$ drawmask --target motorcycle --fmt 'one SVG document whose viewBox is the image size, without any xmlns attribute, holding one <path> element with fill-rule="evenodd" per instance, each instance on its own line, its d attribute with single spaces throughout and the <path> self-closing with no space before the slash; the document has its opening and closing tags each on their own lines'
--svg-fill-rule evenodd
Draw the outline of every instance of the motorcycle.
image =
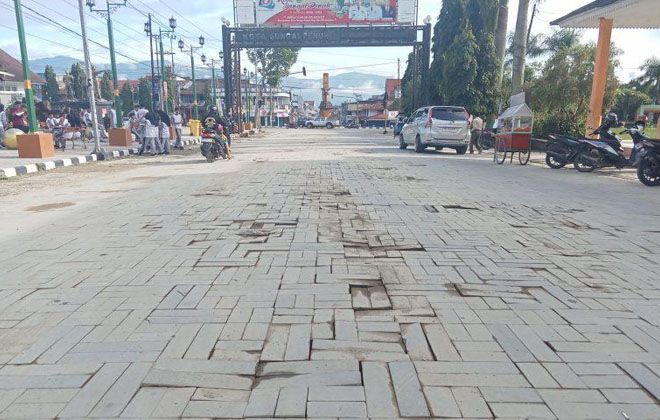
<svg viewBox="0 0 660 420">
<path fill-rule="evenodd" d="M 489 150 L 493 148 L 496 140 L 495 135 L 492 131 L 484 130 L 479 137 L 477 141 L 479 145 L 482 150 Z"/>
<path fill-rule="evenodd" d="M 221 157 L 226 160 L 229 156 L 227 142 L 222 139 L 217 133 L 205 130 L 202 134 L 202 143 L 200 149 L 202 155 L 206 158 L 209 163 L 213 162 Z"/>
<path fill-rule="evenodd" d="M 600 140 L 583 139 L 582 143 L 584 146 L 576 156 L 573 162 L 575 168 L 580 172 L 593 172 L 596 168 L 613 167 L 620 169 L 628 166 L 632 166 L 636 154 L 637 148 L 635 147 L 630 158 L 626 158 L 623 152 L 620 138 L 611 132 L 612 127 L 621 127 L 616 114 L 610 113 L 601 126 L 591 134 L 600 136 Z M 639 140 L 632 139 L 636 145 Z M 625 132 L 630 133 L 627 129 Z"/>
<path fill-rule="evenodd" d="M 660 186 L 660 140 L 647 138 L 640 129 L 627 129 L 633 140 L 635 147 L 632 152 L 635 154 L 632 166 L 637 168 L 637 176 L 641 183 L 647 186 Z"/>
<path fill-rule="evenodd" d="M 586 147 L 582 139 L 574 138 L 569 136 L 553 134 L 549 136 L 550 140 L 546 145 L 546 156 L 545 161 L 547 166 L 553 169 L 560 169 L 564 167 L 569 163 L 573 163 L 575 159 L 584 149 Z"/>
</svg>

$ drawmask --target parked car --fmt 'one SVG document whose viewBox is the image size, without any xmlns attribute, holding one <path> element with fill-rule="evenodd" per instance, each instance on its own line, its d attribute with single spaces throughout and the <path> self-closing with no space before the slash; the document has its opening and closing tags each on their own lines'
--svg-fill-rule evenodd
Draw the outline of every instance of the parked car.
<svg viewBox="0 0 660 420">
<path fill-rule="evenodd" d="M 456 106 L 431 106 L 418 109 L 407 121 L 403 127 L 399 136 L 399 149 L 406 149 L 408 145 L 414 145 L 416 153 L 421 153 L 428 147 L 435 147 L 437 151 L 445 147 L 455 149 L 458 155 L 466 154 L 470 141 L 470 128 L 469 115 L 465 108 Z"/>
<path fill-rule="evenodd" d="M 308 128 L 319 128 L 324 127 L 330 129 L 334 128 L 336 124 L 335 122 L 325 118 L 316 118 L 318 119 L 313 119 L 305 121 L 305 127 Z"/>
</svg>

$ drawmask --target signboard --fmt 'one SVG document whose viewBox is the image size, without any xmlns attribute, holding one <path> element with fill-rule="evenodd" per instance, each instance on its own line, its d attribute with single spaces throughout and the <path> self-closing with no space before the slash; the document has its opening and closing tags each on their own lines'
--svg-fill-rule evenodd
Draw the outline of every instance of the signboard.
<svg viewBox="0 0 660 420">
<path fill-rule="evenodd" d="M 416 20 L 416 12 L 417 0 L 255 0 L 235 0 L 236 17 L 239 26 L 298 26 L 305 25 L 309 26 L 322 25 L 365 25 L 414 24 Z"/>
<path fill-rule="evenodd" d="M 310 28 L 230 28 L 231 32 L 235 35 L 233 41 L 236 48 L 276 48 L 289 47 L 293 45 L 300 47 L 321 47 L 394 46 L 405 46 L 414 45 L 417 41 L 419 28 L 415 26 L 398 26 L 365 26 Z"/>
</svg>

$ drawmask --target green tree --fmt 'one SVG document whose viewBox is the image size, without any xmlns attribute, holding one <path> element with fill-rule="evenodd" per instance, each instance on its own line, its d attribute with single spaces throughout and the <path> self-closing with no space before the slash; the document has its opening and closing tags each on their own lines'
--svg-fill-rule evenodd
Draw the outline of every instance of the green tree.
<svg viewBox="0 0 660 420">
<path fill-rule="evenodd" d="M 501 5 L 499 0 L 446 0 L 443 4 L 434 32 L 432 49 L 433 57 L 431 68 L 431 103 L 445 103 L 465 106 L 472 113 L 488 117 L 495 112 L 500 95 L 499 80 L 500 62 L 496 52 L 495 35 L 498 26 L 497 15 Z"/>
<path fill-rule="evenodd" d="M 260 49 L 249 49 L 247 52 L 250 62 L 259 67 L 261 76 L 264 78 L 264 83 L 273 86 L 279 86 L 283 78 L 289 75 L 291 67 L 296 63 L 300 48 L 262 48 Z"/>
<path fill-rule="evenodd" d="M 101 98 L 107 100 L 113 100 L 114 94 L 112 84 L 112 74 L 108 71 L 104 71 L 100 83 L 100 90 Z"/>
<path fill-rule="evenodd" d="M 151 80 L 146 77 L 139 79 L 138 90 L 138 101 L 139 105 L 144 106 L 149 109 L 152 109 L 152 97 Z"/>
<path fill-rule="evenodd" d="M 44 100 L 52 101 L 56 101 L 60 99 L 59 87 L 54 70 L 51 66 L 47 65 L 44 72 L 44 78 L 46 82 L 43 86 L 42 91 L 42 95 Z"/>
<path fill-rule="evenodd" d="M 211 104 L 213 100 L 211 87 L 211 83 L 210 78 L 209 80 L 205 80 L 204 86 L 201 95 L 201 102 L 203 102 L 205 106 L 207 106 Z"/>
<path fill-rule="evenodd" d="M 441 70 L 439 88 L 442 95 L 442 103 L 465 106 L 470 112 L 478 114 L 479 93 L 476 85 L 476 81 L 478 74 L 478 64 L 477 60 L 478 46 L 475 38 L 468 25 L 465 25 L 458 37 L 456 37 L 450 45 L 448 50 L 444 55 L 444 64 Z"/>
<path fill-rule="evenodd" d="M 640 68 L 643 73 L 641 76 L 633 80 L 631 86 L 638 88 L 640 91 L 644 92 L 650 96 L 654 104 L 660 104 L 660 59 L 653 57 L 646 60 Z"/>
<path fill-rule="evenodd" d="M 127 79 L 124 83 L 120 92 L 120 96 L 122 104 L 122 110 L 124 114 L 130 112 L 134 107 L 133 92 L 130 84 Z"/>
<path fill-rule="evenodd" d="M 401 111 L 407 115 L 411 115 L 415 111 L 414 107 L 415 107 L 414 99 L 415 91 L 420 85 L 419 66 L 416 66 L 417 63 L 414 51 L 408 55 L 407 66 L 403 75 L 401 84 L 402 86 Z"/>
<path fill-rule="evenodd" d="M 86 77 L 85 72 L 81 64 L 77 62 L 72 65 L 69 74 L 71 78 L 71 86 L 72 94 L 74 99 L 83 100 L 88 99 L 87 88 L 87 81 Z"/>
<path fill-rule="evenodd" d="M 552 54 L 542 66 L 538 77 L 528 82 L 526 89 L 528 93 L 528 102 L 536 114 L 536 134 L 543 135 L 554 133 L 570 134 L 579 136 L 583 134 L 589 107 L 589 100 L 593 78 L 596 48 L 595 44 L 578 44 L 562 48 Z M 619 64 L 617 58 L 620 52 L 617 48 L 612 48 L 609 73 L 603 111 L 613 104 L 618 84 L 615 74 L 616 68 Z"/>
<path fill-rule="evenodd" d="M 637 115 L 638 110 L 641 106 L 650 104 L 652 100 L 648 94 L 629 87 L 622 87 L 617 90 L 614 104 L 612 108 L 612 111 L 618 114 L 619 118 L 625 121 L 633 121 Z"/>
</svg>

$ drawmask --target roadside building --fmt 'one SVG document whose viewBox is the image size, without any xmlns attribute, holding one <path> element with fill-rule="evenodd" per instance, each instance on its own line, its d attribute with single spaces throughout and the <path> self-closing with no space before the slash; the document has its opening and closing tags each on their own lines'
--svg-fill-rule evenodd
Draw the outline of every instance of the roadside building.
<svg viewBox="0 0 660 420">
<path fill-rule="evenodd" d="M 20 61 L 16 59 L 0 48 L 0 103 L 7 105 L 16 101 L 20 101 L 25 97 L 22 65 Z M 32 71 L 31 76 L 32 87 L 37 100 L 41 100 L 41 87 L 45 84 L 45 80 L 40 77 Z"/>
</svg>

